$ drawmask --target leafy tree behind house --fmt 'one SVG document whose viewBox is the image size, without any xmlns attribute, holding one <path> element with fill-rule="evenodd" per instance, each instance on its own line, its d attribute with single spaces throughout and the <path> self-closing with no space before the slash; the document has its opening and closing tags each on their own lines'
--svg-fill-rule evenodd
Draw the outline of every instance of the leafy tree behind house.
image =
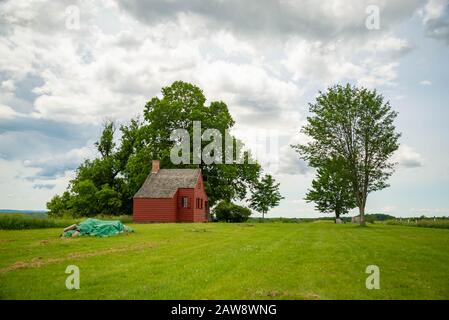
<svg viewBox="0 0 449 320">
<path fill-rule="evenodd" d="M 285 197 L 282 197 L 279 191 L 279 183 L 275 183 L 275 181 L 271 175 L 265 175 L 261 180 L 261 181 L 256 183 L 254 187 L 253 192 L 249 200 L 250 202 L 250 207 L 256 211 L 262 213 L 263 219 L 265 215 L 270 209 L 279 205 L 279 202 Z"/>
<path fill-rule="evenodd" d="M 394 170 L 394 163 L 390 162 L 392 154 L 398 149 L 400 133 L 396 132 L 394 121 L 398 113 L 393 111 L 388 101 L 384 101 L 384 97 L 375 90 L 371 91 L 364 88 L 358 88 L 348 84 L 344 86 L 338 85 L 330 88 L 325 92 L 320 92 L 314 103 L 309 105 L 309 110 L 313 116 L 308 117 L 308 122 L 301 131 L 311 138 L 310 142 L 293 146 L 312 167 L 319 168 L 330 158 L 337 157 L 344 159 L 349 175 L 349 179 L 360 215 L 360 224 L 365 224 L 365 209 L 368 193 L 388 187 L 387 181 Z"/>
<path fill-rule="evenodd" d="M 176 129 L 186 129 L 190 135 L 191 154 L 193 157 L 193 121 L 200 121 L 202 132 L 208 129 L 215 129 L 219 131 L 224 139 L 226 131 L 232 128 L 235 123 L 225 103 L 220 101 L 212 101 L 209 105 L 205 104 L 206 99 L 201 89 L 191 84 L 180 81 L 176 81 L 170 86 L 162 89 L 162 98 L 154 97 L 145 105 L 144 116 L 146 121 L 144 137 L 146 145 L 151 146 L 151 155 L 153 159 L 161 159 L 161 167 L 181 167 L 170 162 L 170 150 L 176 143 L 170 139 L 171 132 Z M 249 164 L 250 155 L 246 153 L 240 156 L 247 160 L 242 164 L 233 163 L 229 164 L 225 162 L 224 154 L 220 156 L 221 163 L 207 165 L 202 160 L 199 166 L 202 170 L 210 207 L 222 199 L 230 200 L 235 199 L 241 200 L 245 198 L 248 190 L 258 180 L 261 169 L 259 164 Z M 221 148 L 225 151 L 226 145 L 223 139 Z M 208 145 L 209 141 L 202 141 L 202 147 Z"/>
<path fill-rule="evenodd" d="M 115 140 L 117 125 L 111 121 L 104 123 L 102 134 L 96 144 L 99 155 L 96 159 L 87 160 L 77 168 L 76 176 L 61 197 L 57 195 L 47 203 L 50 215 L 55 216 L 69 215 L 76 216 L 93 216 L 99 214 L 132 214 L 132 198 L 142 184 L 149 173 L 152 159 L 160 159 L 162 168 L 182 168 L 195 167 L 199 165 L 174 165 L 170 160 L 170 151 L 175 142 L 169 138 L 173 129 L 186 129 L 193 139 L 192 128 L 193 121 L 201 121 L 202 131 L 211 128 L 218 129 L 224 137 L 226 129 L 232 128 L 234 122 L 225 103 L 214 101 L 207 105 L 205 103 L 206 99 L 201 89 L 191 84 L 176 80 L 172 85 L 162 89 L 162 98 L 154 97 L 144 107 L 144 118 L 131 119 L 128 125 L 119 126 L 120 140 Z M 258 180 L 261 169 L 259 164 L 249 164 L 250 156 L 246 151 L 242 156 L 247 160 L 242 164 L 237 163 L 225 164 L 220 163 L 207 165 L 202 161 L 199 166 L 203 171 L 204 184 L 208 195 L 210 207 L 221 200 L 244 199 L 248 191 Z M 210 142 L 203 142 L 204 146 Z M 233 153 L 237 157 L 237 150 Z"/>
<path fill-rule="evenodd" d="M 312 188 L 308 190 L 305 199 L 308 202 L 314 202 L 317 210 L 323 213 L 335 213 L 336 220 L 340 218 L 340 215 L 348 213 L 348 211 L 356 206 L 356 202 L 350 182 L 348 173 L 345 164 L 344 159 L 338 158 L 334 158 L 324 163 L 318 168 L 315 179 L 312 182 Z"/>
</svg>

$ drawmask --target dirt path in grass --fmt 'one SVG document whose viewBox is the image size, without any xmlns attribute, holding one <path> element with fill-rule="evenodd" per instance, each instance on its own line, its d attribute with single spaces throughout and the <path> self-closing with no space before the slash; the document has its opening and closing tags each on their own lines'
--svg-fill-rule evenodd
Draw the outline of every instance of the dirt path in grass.
<svg viewBox="0 0 449 320">
<path fill-rule="evenodd" d="M 65 257 L 57 258 L 49 258 L 45 259 L 41 257 L 37 257 L 27 261 L 18 261 L 12 264 L 7 267 L 0 269 L 0 274 L 6 273 L 20 269 L 29 268 L 39 268 L 47 265 L 60 263 L 68 261 L 75 260 L 92 257 L 101 256 L 117 253 L 141 250 L 156 247 L 156 243 L 144 243 L 135 245 L 117 248 L 113 248 L 104 250 L 97 250 L 93 252 L 74 252 L 69 254 Z"/>
</svg>

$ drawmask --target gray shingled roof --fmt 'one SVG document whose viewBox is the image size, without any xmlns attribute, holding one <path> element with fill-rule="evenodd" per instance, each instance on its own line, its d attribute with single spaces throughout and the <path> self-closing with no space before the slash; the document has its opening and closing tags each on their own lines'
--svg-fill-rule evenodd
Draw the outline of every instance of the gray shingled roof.
<svg viewBox="0 0 449 320">
<path fill-rule="evenodd" d="M 134 198 L 172 198 L 176 192 L 178 188 L 194 188 L 198 180 L 200 173 L 200 169 L 161 169 L 155 174 L 150 173 L 141 187 L 134 196 Z"/>
</svg>

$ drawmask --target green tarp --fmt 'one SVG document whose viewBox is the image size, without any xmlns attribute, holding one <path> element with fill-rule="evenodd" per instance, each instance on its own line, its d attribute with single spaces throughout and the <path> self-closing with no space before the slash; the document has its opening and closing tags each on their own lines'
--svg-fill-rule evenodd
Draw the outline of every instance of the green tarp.
<svg viewBox="0 0 449 320">
<path fill-rule="evenodd" d="M 125 226 L 122 222 L 118 221 L 107 221 L 90 218 L 76 225 L 73 229 L 65 231 L 63 234 L 64 237 L 69 237 L 81 235 L 85 235 L 105 237 L 112 236 L 120 233 L 129 232 L 135 232 L 132 228 Z"/>
</svg>

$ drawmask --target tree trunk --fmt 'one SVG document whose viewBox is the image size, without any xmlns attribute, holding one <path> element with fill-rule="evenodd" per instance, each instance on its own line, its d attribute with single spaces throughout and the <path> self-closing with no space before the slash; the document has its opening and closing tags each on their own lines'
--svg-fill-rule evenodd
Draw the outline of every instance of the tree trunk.
<svg viewBox="0 0 449 320">
<path fill-rule="evenodd" d="M 360 221 L 360 225 L 364 225 L 366 224 L 365 221 L 365 207 L 363 203 L 360 207 L 359 205 Z"/>
<path fill-rule="evenodd" d="M 356 199 L 357 205 L 359 209 L 359 221 L 360 225 L 365 225 L 365 214 L 366 196 L 360 191 L 356 193 Z"/>
<path fill-rule="evenodd" d="M 265 212 L 263 210 L 262 215 L 262 219 L 264 219 L 264 216 Z"/>
</svg>

